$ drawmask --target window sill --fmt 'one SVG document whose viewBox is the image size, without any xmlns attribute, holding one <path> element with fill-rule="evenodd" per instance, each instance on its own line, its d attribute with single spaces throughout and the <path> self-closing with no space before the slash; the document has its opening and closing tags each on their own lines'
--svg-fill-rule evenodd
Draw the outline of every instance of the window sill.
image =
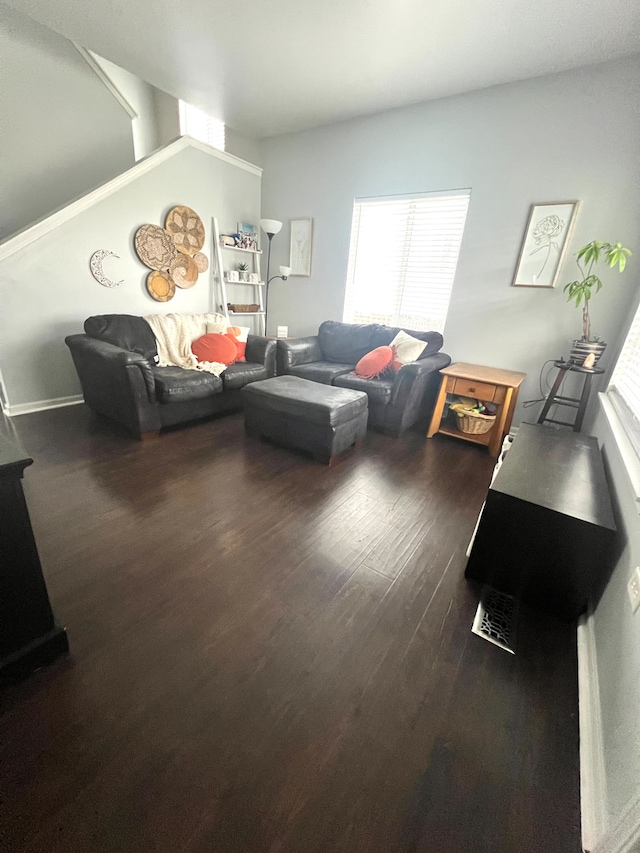
<svg viewBox="0 0 640 853">
<path fill-rule="evenodd" d="M 631 484 L 635 500 L 636 510 L 640 516 L 640 459 L 627 434 L 624 423 L 615 407 L 611 401 L 607 393 L 599 393 L 598 397 L 615 442 Z"/>
</svg>

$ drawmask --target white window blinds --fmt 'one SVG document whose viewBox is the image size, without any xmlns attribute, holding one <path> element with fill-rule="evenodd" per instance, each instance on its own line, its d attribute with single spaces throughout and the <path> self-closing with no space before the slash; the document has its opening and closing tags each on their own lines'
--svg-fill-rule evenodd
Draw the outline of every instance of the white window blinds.
<svg viewBox="0 0 640 853">
<path fill-rule="evenodd" d="M 221 120 L 214 118 L 203 111 L 181 100 L 179 104 L 180 122 L 180 135 L 187 135 L 218 149 L 225 151 L 225 124 Z"/>
<path fill-rule="evenodd" d="M 609 391 L 637 450 L 640 454 L 640 308 L 639 306 L 631 326 L 611 378 Z"/>
<path fill-rule="evenodd" d="M 457 190 L 444 193 L 434 193 L 417 196 L 397 196 L 355 200 L 354 204 L 344 311 L 345 322 L 366 323 L 373 322 L 412 329 L 443 331 L 452 289 L 470 196 L 470 190 Z"/>
</svg>

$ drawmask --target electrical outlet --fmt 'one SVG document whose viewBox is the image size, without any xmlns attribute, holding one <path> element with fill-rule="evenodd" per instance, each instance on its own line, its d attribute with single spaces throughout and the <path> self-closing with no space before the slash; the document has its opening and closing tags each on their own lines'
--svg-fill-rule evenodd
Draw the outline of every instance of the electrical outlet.
<svg viewBox="0 0 640 853">
<path fill-rule="evenodd" d="M 629 598 L 631 603 L 632 611 L 635 613 L 640 606 L 640 567 L 636 567 L 631 577 L 628 582 L 627 587 Z"/>
</svg>

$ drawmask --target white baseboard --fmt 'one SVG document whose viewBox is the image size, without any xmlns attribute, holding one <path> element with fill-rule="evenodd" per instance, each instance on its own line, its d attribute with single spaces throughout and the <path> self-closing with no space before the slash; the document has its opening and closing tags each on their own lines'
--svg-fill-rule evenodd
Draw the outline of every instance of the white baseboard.
<svg viewBox="0 0 640 853">
<path fill-rule="evenodd" d="M 21 415 L 50 409 L 54 409 L 83 403 L 84 399 L 82 395 L 73 395 L 69 396 L 46 400 L 36 401 L 29 403 L 10 405 L 6 405 L 3 411 L 7 416 L 12 417 Z"/>
<path fill-rule="evenodd" d="M 598 842 L 607 835 L 607 797 L 600 701 L 593 614 L 590 612 L 579 621 L 577 636 L 578 667 L 580 745 L 580 782 L 583 850 L 589 853 L 596 850 Z"/>
</svg>

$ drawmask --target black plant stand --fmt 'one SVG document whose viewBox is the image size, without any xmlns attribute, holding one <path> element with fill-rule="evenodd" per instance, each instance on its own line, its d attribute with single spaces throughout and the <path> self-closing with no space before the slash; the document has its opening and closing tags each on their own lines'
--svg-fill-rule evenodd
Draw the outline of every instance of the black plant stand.
<svg viewBox="0 0 640 853">
<path fill-rule="evenodd" d="M 559 370 L 552 388 L 547 397 L 537 422 L 539 424 L 550 423 L 573 427 L 573 432 L 580 432 L 589 398 L 593 376 L 603 374 L 605 370 L 598 368 L 587 368 L 564 361 L 555 361 L 554 366 Z M 584 375 L 584 380 L 582 392 L 580 398 L 565 397 L 558 394 L 561 384 L 568 371 Z M 547 417 L 550 409 L 554 404 L 577 409 L 577 414 L 573 423 L 558 420 Z"/>
</svg>

